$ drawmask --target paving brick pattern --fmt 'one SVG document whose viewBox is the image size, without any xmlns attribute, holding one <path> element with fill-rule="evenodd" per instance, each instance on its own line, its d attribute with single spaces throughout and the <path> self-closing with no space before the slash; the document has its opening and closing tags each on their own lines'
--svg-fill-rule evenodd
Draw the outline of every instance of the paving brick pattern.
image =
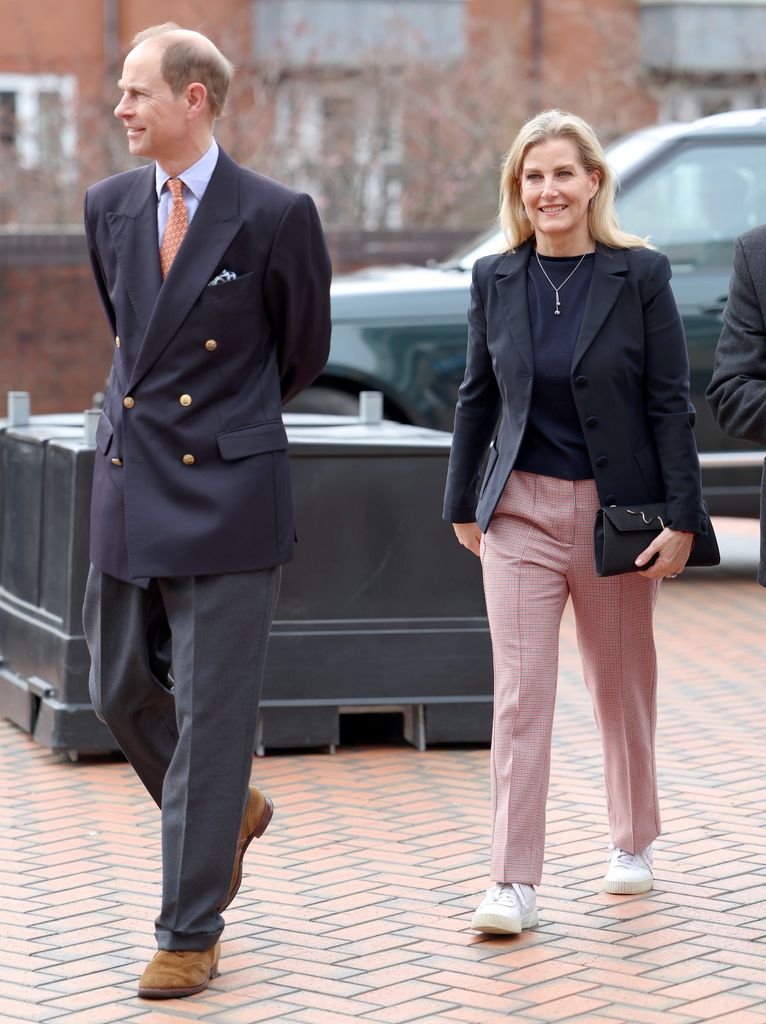
<svg viewBox="0 0 766 1024">
<path fill-rule="evenodd" d="M 220 975 L 200 997 L 153 1004 L 135 998 L 136 978 L 153 951 L 152 922 L 158 905 L 160 872 L 157 814 L 126 764 L 98 759 L 72 764 L 35 746 L 20 730 L 0 722 L 0 1021 L 163 1024 L 184 1021 L 236 1024 L 277 1021 L 311 1024 L 441 1022 L 565 1022 L 569 1024 L 766 1024 L 766 794 L 764 790 L 766 593 L 748 578 L 721 574 L 685 577 L 664 587 L 658 613 L 661 683 L 658 755 L 665 834 L 656 845 L 656 888 L 648 895 L 620 898 L 599 893 L 607 839 L 599 744 L 579 670 L 571 614 L 565 617 L 549 809 L 546 871 L 539 895 L 541 926 L 519 938 L 482 938 L 469 931 L 470 913 L 487 882 L 488 750 L 443 747 L 422 753 L 394 745 L 266 757 L 255 761 L 255 779 L 274 796 L 277 812 L 267 835 L 249 848 L 243 889 L 228 913 Z"/>
</svg>

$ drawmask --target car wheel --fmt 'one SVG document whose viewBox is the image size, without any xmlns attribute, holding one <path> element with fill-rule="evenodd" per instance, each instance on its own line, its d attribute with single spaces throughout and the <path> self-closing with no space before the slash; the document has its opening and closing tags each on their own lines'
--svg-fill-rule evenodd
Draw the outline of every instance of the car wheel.
<svg viewBox="0 0 766 1024">
<path fill-rule="evenodd" d="M 359 411 L 359 401 L 357 396 L 339 390 L 324 386 L 312 386 L 285 405 L 285 412 L 358 416 Z"/>
</svg>

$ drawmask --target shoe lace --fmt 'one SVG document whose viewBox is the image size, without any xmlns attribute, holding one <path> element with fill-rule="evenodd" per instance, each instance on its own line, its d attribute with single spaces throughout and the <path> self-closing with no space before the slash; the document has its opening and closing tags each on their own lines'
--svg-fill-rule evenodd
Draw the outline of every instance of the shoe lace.
<svg viewBox="0 0 766 1024">
<path fill-rule="evenodd" d="M 526 902 L 523 891 L 518 883 L 497 883 L 487 891 L 487 896 L 492 902 L 520 909 L 526 906 Z"/>
<path fill-rule="evenodd" d="M 628 869 L 642 867 L 651 868 L 652 862 L 652 850 L 651 846 L 637 853 L 633 854 L 622 848 L 610 843 L 608 856 L 607 860 L 611 866 L 620 866 Z"/>
</svg>

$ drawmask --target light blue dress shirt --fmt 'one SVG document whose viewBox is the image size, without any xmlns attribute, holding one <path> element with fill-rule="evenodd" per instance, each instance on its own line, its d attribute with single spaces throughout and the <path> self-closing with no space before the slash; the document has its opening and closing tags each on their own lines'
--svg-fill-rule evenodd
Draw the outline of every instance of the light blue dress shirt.
<svg viewBox="0 0 766 1024">
<path fill-rule="evenodd" d="M 183 197 L 190 224 L 208 185 L 218 160 L 219 148 L 214 138 L 208 150 L 196 163 L 176 176 L 184 183 Z M 155 167 L 155 177 L 158 200 L 157 212 L 159 245 L 161 247 L 172 204 L 172 196 L 169 189 L 165 187 L 168 180 L 171 176 L 156 162 Z"/>
</svg>

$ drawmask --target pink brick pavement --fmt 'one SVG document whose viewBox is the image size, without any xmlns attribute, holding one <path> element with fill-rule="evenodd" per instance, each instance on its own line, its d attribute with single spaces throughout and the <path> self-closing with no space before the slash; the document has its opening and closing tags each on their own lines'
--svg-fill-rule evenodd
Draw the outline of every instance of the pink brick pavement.
<svg viewBox="0 0 766 1024">
<path fill-rule="evenodd" d="M 766 1024 L 766 673 L 766 595 L 749 574 L 690 574 L 664 587 L 657 614 L 661 677 L 658 755 L 664 835 L 656 844 L 656 885 L 652 894 L 618 898 L 600 893 L 607 838 L 599 743 L 579 669 L 571 614 L 565 616 L 548 822 L 547 870 L 539 894 L 541 926 L 519 938 L 482 938 L 469 931 L 470 913 L 487 881 L 488 750 L 440 747 L 421 754 L 406 746 L 341 748 L 335 756 L 314 752 L 271 755 L 254 762 L 254 778 L 273 796 L 277 810 L 271 829 L 248 852 L 244 888 L 228 913 L 220 975 L 201 996 L 152 1005 L 135 997 L 136 978 L 153 951 L 152 926 L 160 889 L 157 814 L 126 764 L 97 758 L 74 764 L 40 748 L 15 727 L 0 721 L 0 1021 L 163 1024 L 197 1019 L 211 1024 L 389 1022 L 565 1022 L 569 1024 Z"/>
</svg>

